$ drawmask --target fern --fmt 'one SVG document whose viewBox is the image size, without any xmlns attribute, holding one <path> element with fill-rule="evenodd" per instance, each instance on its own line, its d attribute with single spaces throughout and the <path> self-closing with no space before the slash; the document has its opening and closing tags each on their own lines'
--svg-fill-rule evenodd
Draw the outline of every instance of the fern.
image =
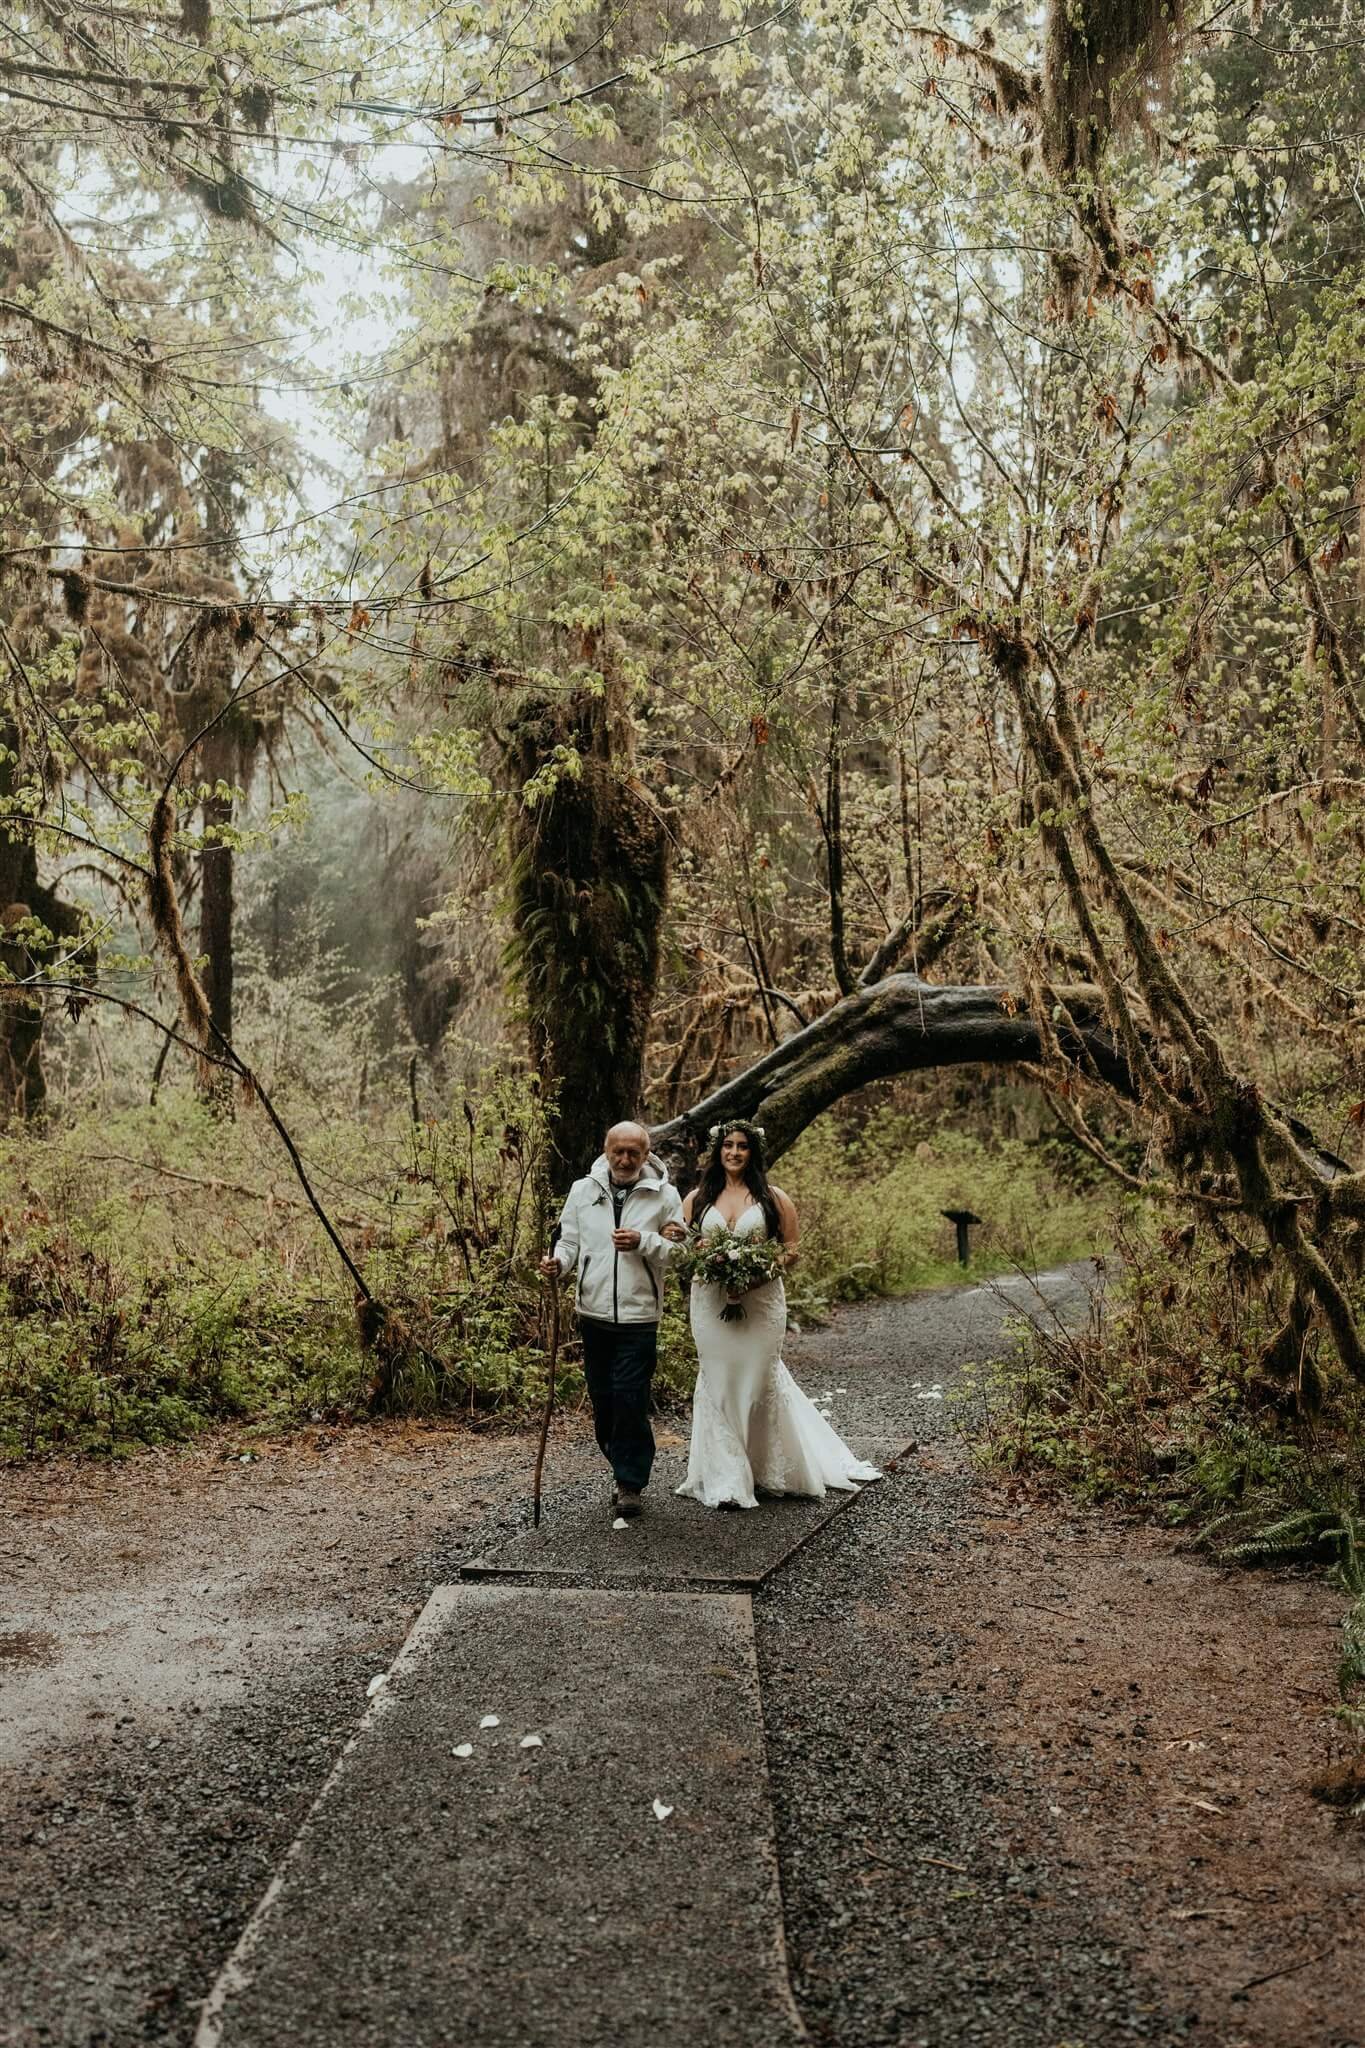
<svg viewBox="0 0 1365 2048">
<path fill-rule="evenodd" d="M 1341 1656 L 1339 1662 L 1339 1686 L 1343 1695 L 1365 1684 L 1365 1586 L 1343 1620 Z"/>
<path fill-rule="evenodd" d="M 1294 1512 L 1255 1531 L 1241 1542 L 1219 1548 L 1220 1561 L 1243 1563 L 1306 1561 L 1337 1558 L 1343 1540 L 1348 1541 L 1339 1516 L 1329 1511 L 1307 1509 Z"/>
</svg>

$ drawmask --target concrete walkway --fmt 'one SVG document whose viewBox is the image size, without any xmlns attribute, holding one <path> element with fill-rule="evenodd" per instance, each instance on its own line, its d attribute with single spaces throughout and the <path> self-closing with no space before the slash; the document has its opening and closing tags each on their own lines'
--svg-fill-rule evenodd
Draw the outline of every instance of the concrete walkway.
<svg viewBox="0 0 1365 2048">
<path fill-rule="evenodd" d="M 788 1984 L 749 1599 L 744 1594 L 572 1591 L 556 1586 L 464 1585 L 438 1587 L 204 2006 L 196 2048 L 278 2048 L 293 2042 L 336 2048 L 588 2048 L 597 2043 L 784 2048 L 805 2040 Z"/>
<path fill-rule="evenodd" d="M 550 1582 L 597 1585 L 646 1581 L 651 1584 L 751 1590 L 764 1582 L 813 1535 L 857 1498 L 856 1492 L 831 1492 L 820 1499 L 763 1500 L 757 1510 L 722 1514 L 674 1494 L 687 1469 L 684 1455 L 660 1452 L 648 1492 L 646 1514 L 622 1530 L 613 1529 L 609 1516 L 606 1467 L 600 1485 L 585 1497 L 547 1497 L 542 1528 L 522 1530 L 490 1554 L 461 1566 L 461 1578 L 535 1579 Z M 859 1457 L 883 1465 L 906 1445 L 860 1439 L 851 1445 Z"/>
</svg>

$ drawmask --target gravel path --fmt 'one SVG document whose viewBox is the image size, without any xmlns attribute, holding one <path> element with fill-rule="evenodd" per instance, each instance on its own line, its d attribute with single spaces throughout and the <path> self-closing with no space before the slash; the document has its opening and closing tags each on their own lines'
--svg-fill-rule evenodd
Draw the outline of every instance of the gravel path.
<svg viewBox="0 0 1365 2048">
<path fill-rule="evenodd" d="M 1365 1844 L 1297 1788 L 1330 1707 L 1338 1602 L 1316 1581 L 1223 1579 L 1158 1535 L 1114 1529 L 1113 1519 L 1012 1521 L 972 1477 L 949 1397 L 965 1360 L 992 1355 L 1022 1282 L 844 1310 L 829 1329 L 793 1340 L 788 1361 L 811 1393 L 833 1393 L 836 1424 L 848 1438 L 919 1437 L 920 1451 L 823 1528 L 754 1597 L 753 1612 L 792 1980 L 811 2039 L 843 2048 L 1116 2048 L 1135 2040 L 1213 2048 L 1362 2048 L 1359 1930 L 1365 1915 Z M 0 2044 L 14 2048 L 124 2048 L 191 2041 L 198 2006 L 361 1715 L 369 1676 L 387 1666 L 432 1589 L 527 1526 L 528 1437 L 365 1430 L 277 1445 L 243 1465 L 222 1445 L 97 1473 L 63 1467 L 0 1476 L 8 1517 L 3 1565 L 17 1577 L 0 1622 L 0 1837 Z M 550 1452 L 546 1516 L 605 1497 L 583 1416 L 565 1417 Z M 1183 1625 L 1181 1686 L 1153 1731 L 1133 1704 Z M 1171 1740 L 1198 1727 L 1187 1794 L 1169 1783 Z M 1067 1314 L 1084 1309 L 1084 1269 L 1048 1282 Z M 1221 1791 L 1213 1767 L 1244 1754 L 1256 1783 Z"/>
<path fill-rule="evenodd" d="M 1020 1763 L 954 1726 L 955 1653 L 961 1633 L 920 1610 L 924 1582 L 951 1578 L 955 1556 L 972 1542 L 979 1513 L 952 1398 L 964 1359 L 991 1355 L 1006 1308 L 1029 1294 L 1019 1284 L 872 1307 L 801 1343 L 797 1366 L 807 1382 L 848 1383 L 859 1420 L 904 1402 L 907 1379 L 944 1396 L 917 1400 L 921 1452 L 805 1548 L 801 1571 L 776 1577 L 755 1598 L 756 1627 L 794 1987 L 814 2040 L 870 2048 L 1053 2048 L 1053 2044 L 1181 2040 L 1185 2029 L 1115 1947 L 1077 1870 L 1015 1839 L 1055 1836 L 1046 1794 Z M 1086 1304 L 1080 1269 L 1048 1278 L 1053 1311 L 1080 1313 Z"/>
</svg>

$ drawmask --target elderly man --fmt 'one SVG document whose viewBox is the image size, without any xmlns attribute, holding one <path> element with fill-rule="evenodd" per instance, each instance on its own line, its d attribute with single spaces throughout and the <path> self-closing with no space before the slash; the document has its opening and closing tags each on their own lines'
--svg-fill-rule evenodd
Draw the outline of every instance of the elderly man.
<svg viewBox="0 0 1365 2048">
<path fill-rule="evenodd" d="M 684 1237 L 680 1199 L 662 1162 L 651 1155 L 648 1130 L 636 1122 L 621 1122 L 607 1133 L 603 1152 L 587 1175 L 573 1183 L 562 1212 L 557 1246 L 541 1263 L 543 1272 L 576 1273 L 576 1303 L 597 1442 L 614 1473 L 613 1515 L 638 1517 L 656 1451 L 649 1413 L 664 1273 L 671 1245 Z"/>
</svg>

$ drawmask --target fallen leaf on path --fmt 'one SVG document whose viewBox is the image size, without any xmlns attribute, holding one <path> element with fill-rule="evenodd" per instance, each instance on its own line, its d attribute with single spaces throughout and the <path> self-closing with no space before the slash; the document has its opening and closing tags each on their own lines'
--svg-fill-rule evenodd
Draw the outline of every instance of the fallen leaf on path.
<svg viewBox="0 0 1365 2048">
<path fill-rule="evenodd" d="M 665 1820 L 673 1814 L 674 1808 L 665 1804 L 656 1797 L 653 1802 L 652 1808 L 655 1818 L 660 1821 Z"/>
</svg>

